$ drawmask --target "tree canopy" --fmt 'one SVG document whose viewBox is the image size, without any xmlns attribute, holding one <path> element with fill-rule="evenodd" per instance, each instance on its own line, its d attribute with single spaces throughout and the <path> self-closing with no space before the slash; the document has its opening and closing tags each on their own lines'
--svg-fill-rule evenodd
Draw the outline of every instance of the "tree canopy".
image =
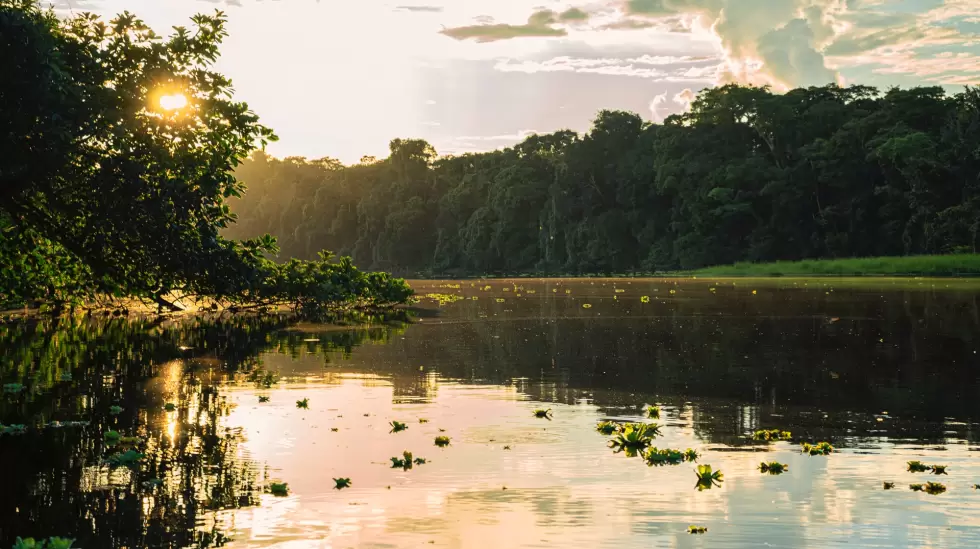
<svg viewBox="0 0 980 549">
<path fill-rule="evenodd" d="M 439 158 L 428 143 L 418 140 L 392 140 L 388 158 L 345 167 L 333 159 L 273 158 L 258 151 L 235 171 L 251 191 L 234 204 L 240 221 L 225 234 L 246 237 L 269 232 L 279 237 L 285 256 L 304 258 L 324 247 L 352 256 L 358 265 L 412 275 L 625 273 L 686 269 L 741 261 L 976 252 L 980 227 L 980 90 L 973 87 L 949 96 L 940 88 L 891 89 L 884 92 L 866 86 L 805 88 L 778 95 L 765 88 L 730 85 L 702 91 L 688 112 L 654 125 L 629 112 L 601 111 L 586 135 L 565 131 L 531 136 L 511 149 Z"/>
<path fill-rule="evenodd" d="M 224 14 L 194 16 L 190 28 L 176 27 L 170 37 L 160 37 L 131 13 L 123 13 L 107 23 L 89 13 L 61 20 L 33 0 L 0 0 L 0 165 L 0 258 L 6 267 L 0 275 L 0 303 L 36 300 L 67 302 L 103 295 L 150 299 L 168 307 L 171 294 L 205 296 L 221 300 L 312 303 L 364 299 L 392 302 L 403 301 L 409 292 L 401 281 L 357 271 L 348 259 L 332 264 L 330 254 L 310 256 L 311 261 L 276 264 L 267 259 L 278 252 L 275 239 L 267 234 L 236 242 L 219 234 L 236 220 L 226 200 L 243 195 L 244 186 L 232 172 L 251 151 L 276 137 L 244 103 L 233 99 L 231 82 L 212 68 L 226 33 Z"/>
</svg>

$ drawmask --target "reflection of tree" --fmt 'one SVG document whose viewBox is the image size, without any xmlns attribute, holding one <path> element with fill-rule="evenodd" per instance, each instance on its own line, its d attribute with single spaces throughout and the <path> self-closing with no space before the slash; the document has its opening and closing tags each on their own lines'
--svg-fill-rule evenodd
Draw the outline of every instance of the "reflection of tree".
<svg viewBox="0 0 980 549">
<path fill-rule="evenodd" d="M 0 325 L 0 380 L 24 383 L 29 389 L 17 396 L 0 400 L 0 423 L 25 423 L 31 427 L 26 435 L 0 437 L 0 466 L 7 477 L 0 500 L 0 547 L 10 546 L 16 536 L 66 535 L 77 539 L 80 547 L 206 547 L 222 545 L 227 536 L 218 522 L 206 520 L 205 512 L 255 505 L 259 488 L 258 467 L 241 454 L 242 432 L 227 429 L 224 419 L 230 410 L 216 383 L 238 372 L 247 373 L 259 367 L 260 352 L 271 350 L 287 354 L 346 352 L 366 342 L 383 341 L 400 328 L 395 324 L 319 333 L 317 343 L 303 342 L 310 336 L 288 329 L 298 320 L 285 315 L 227 315 L 159 321 L 146 319 L 94 318 L 37 319 Z M 103 434 L 110 429 L 142 440 L 135 448 L 146 455 L 135 468 L 110 468 L 104 460 L 121 449 L 104 443 Z M 87 420 L 89 426 L 44 427 L 52 421 Z M 113 416 L 108 409 L 115 404 L 123 407 L 122 413 Z M 167 402 L 177 404 L 174 412 L 163 409 Z M 212 365 L 207 372 L 199 371 L 200 365 Z M 391 319 L 360 317 L 356 321 Z"/>
</svg>

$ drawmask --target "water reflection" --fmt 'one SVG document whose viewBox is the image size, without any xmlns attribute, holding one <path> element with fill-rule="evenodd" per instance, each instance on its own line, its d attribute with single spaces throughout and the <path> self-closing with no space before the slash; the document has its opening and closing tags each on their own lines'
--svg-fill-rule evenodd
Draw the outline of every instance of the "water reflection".
<svg viewBox="0 0 980 549">
<path fill-rule="evenodd" d="M 15 536 L 68 535 L 85 547 L 329 546 L 334 547 L 547 547 L 570 544 L 599 547 L 651 545 L 733 547 L 910 547 L 973 547 L 980 544 L 974 483 L 980 481 L 976 424 L 980 416 L 978 288 L 959 282 L 893 282 L 581 280 L 416 283 L 421 298 L 411 323 L 361 318 L 347 327 L 269 315 L 184 319 L 99 319 L 11 322 L 0 325 L 0 381 L 23 383 L 28 390 L 0 399 L 0 424 L 26 423 L 27 434 L 0 436 L 0 461 L 7 475 L 0 501 L 0 546 L 9 546 Z M 639 420 L 646 403 L 662 405 L 660 448 L 695 448 L 726 477 L 722 487 L 697 493 L 692 465 L 647 467 L 641 459 L 615 455 L 594 427 L 600 417 Z M 933 496 L 908 491 L 907 484 L 931 480 L 905 472 L 906 460 L 949 465 L 948 494 Z M 791 430 L 797 441 L 830 441 L 842 451 L 831 456 L 803 456 L 795 443 L 755 443 L 747 436 L 762 427 Z M 102 439 L 109 429 L 138 438 L 143 459 L 136 468 L 111 468 L 103 461 L 119 450 Z M 408 450 L 429 461 L 410 470 L 391 469 L 389 458 Z M 760 461 L 787 463 L 790 472 L 774 477 L 758 472 Z M 291 494 L 281 499 L 266 492 L 270 482 L 288 482 Z M 352 489 L 333 491 L 335 477 L 352 477 Z M 688 523 L 709 526 L 705 537 L 687 535 Z M 553 422 L 533 417 L 535 408 L 553 408 Z M 449 448 L 436 448 L 432 440 L 443 433 L 453 439 Z M 89 421 L 89 426 L 44 427 L 52 422 Z M 406 422 L 407 431 L 390 434 L 392 420 Z M 882 480 L 896 481 L 896 491 L 881 490 Z M 298 410 L 294 402 L 306 398 L 310 409 Z"/>
</svg>

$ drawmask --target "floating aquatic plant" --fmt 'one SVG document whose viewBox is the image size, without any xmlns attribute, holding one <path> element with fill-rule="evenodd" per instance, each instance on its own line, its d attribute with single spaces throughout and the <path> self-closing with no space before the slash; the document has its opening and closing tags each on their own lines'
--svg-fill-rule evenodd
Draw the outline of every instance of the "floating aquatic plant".
<svg viewBox="0 0 980 549">
<path fill-rule="evenodd" d="M 543 418 L 550 419 L 552 418 L 551 409 L 536 409 L 533 413 L 536 418 Z"/>
<path fill-rule="evenodd" d="M 679 450 L 669 449 L 659 449 L 655 447 L 650 447 L 643 456 L 648 466 L 678 465 L 686 460 L 685 454 Z"/>
<path fill-rule="evenodd" d="M 261 403 L 269 402 L 270 401 L 270 397 L 269 396 L 261 395 L 259 396 L 258 397 L 258 402 Z"/>
<path fill-rule="evenodd" d="M 351 486 L 351 478 L 334 478 L 335 485 L 335 489 L 340 490 L 340 489 L 347 488 Z"/>
<path fill-rule="evenodd" d="M 424 458 L 419 457 L 414 459 L 414 464 L 417 465 L 421 465 L 426 464 L 427 460 Z"/>
<path fill-rule="evenodd" d="M 758 430 L 753 433 L 753 439 L 760 441 L 768 441 L 790 440 L 792 436 L 791 432 L 787 431 L 782 431 L 778 429 L 774 429 L 770 430 Z"/>
<path fill-rule="evenodd" d="M 940 483 L 934 482 L 927 482 L 924 487 L 924 490 L 926 493 L 934 495 L 943 493 L 947 490 L 946 486 Z"/>
<path fill-rule="evenodd" d="M 946 471 L 947 465 L 932 465 L 931 468 L 933 474 L 940 475 L 947 475 Z"/>
<path fill-rule="evenodd" d="M 12 549 L 70 549 L 75 540 L 71 539 L 58 537 L 50 537 L 46 540 L 36 540 L 33 538 L 25 538 L 17 537 Z"/>
<path fill-rule="evenodd" d="M 647 408 L 646 412 L 647 418 L 652 419 L 660 419 L 660 410 L 659 406 L 652 405 Z"/>
<path fill-rule="evenodd" d="M 115 405 L 114 405 L 110 407 L 109 411 L 110 415 L 119 415 L 124 410 L 121 406 Z"/>
<path fill-rule="evenodd" d="M 930 470 L 930 466 L 926 465 L 921 462 L 916 460 L 907 462 L 907 471 L 914 473 L 923 472 Z"/>
<path fill-rule="evenodd" d="M 707 527 L 691 525 L 690 527 L 689 525 L 688 532 L 691 534 L 703 534 L 707 532 Z"/>
<path fill-rule="evenodd" d="M 923 491 L 923 487 L 924 488 L 923 484 L 910 484 L 909 487 L 912 491 Z"/>
<path fill-rule="evenodd" d="M 334 432 L 338 432 L 339 430 L 339 428 L 334 427 L 330 429 L 332 430 L 330 431 Z"/>
<path fill-rule="evenodd" d="M 622 426 L 621 430 L 614 438 L 609 441 L 609 446 L 614 449 L 616 453 L 623 452 L 632 457 L 644 450 L 651 445 L 654 438 L 660 435 L 659 427 L 655 424 L 631 423 L 627 423 Z"/>
<path fill-rule="evenodd" d="M 426 463 L 426 459 L 422 458 L 413 458 L 413 454 L 407 450 L 403 452 L 403 458 L 394 457 L 390 458 L 392 464 L 392 468 L 401 468 L 405 470 L 412 469 L 414 465 L 421 465 Z"/>
<path fill-rule="evenodd" d="M 419 423 L 421 424 L 428 423 L 429 420 L 425 418 L 419 418 Z"/>
<path fill-rule="evenodd" d="M 767 473 L 771 475 L 779 475 L 788 470 L 788 465 L 773 461 L 768 463 L 764 462 L 760 464 L 759 469 L 762 473 Z"/>
<path fill-rule="evenodd" d="M 710 465 L 699 465 L 696 470 L 697 480 L 696 488 L 700 491 L 706 489 L 710 489 L 715 486 L 720 486 L 724 476 L 720 470 L 713 470 Z"/>
<path fill-rule="evenodd" d="M 434 441 L 435 445 L 439 447 L 444 447 L 450 445 L 450 437 L 446 436 L 437 436 Z"/>
<path fill-rule="evenodd" d="M 176 410 L 176 405 L 172 403 L 166 403 L 164 407 L 165 411 L 171 412 Z"/>
<path fill-rule="evenodd" d="M 108 458 L 109 465 L 118 466 L 131 466 L 137 464 L 145 455 L 134 450 L 127 450 L 126 452 L 116 453 Z"/>
<path fill-rule="evenodd" d="M 104 440 L 109 443 L 117 443 L 122 436 L 119 432 L 114 430 L 111 430 L 104 433 L 103 436 Z"/>
<path fill-rule="evenodd" d="M 583 308 L 588 309 L 592 307 L 592 305 L 588 303 L 581 304 Z"/>
<path fill-rule="evenodd" d="M 15 383 L 8 383 L 3 385 L 3 392 L 9 394 L 16 394 L 22 392 L 25 388 L 24 384 L 13 382 Z"/>
<path fill-rule="evenodd" d="M 620 425 L 617 423 L 609 421 L 602 421 L 597 424 L 596 429 L 598 432 L 604 435 L 609 436 L 616 432 L 620 429 Z"/>
<path fill-rule="evenodd" d="M 404 423 L 396 421 L 389 422 L 391 428 L 391 432 L 396 433 L 394 432 L 399 432 L 407 429 L 409 427 Z"/>
<path fill-rule="evenodd" d="M 801 444 L 802 452 L 811 455 L 829 455 L 834 451 L 834 447 L 829 442 L 820 442 L 815 445 L 805 442 Z"/>
<path fill-rule="evenodd" d="M 272 495 L 279 497 L 284 497 L 288 496 L 289 492 L 288 483 L 274 483 L 269 484 L 269 490 Z"/>
<path fill-rule="evenodd" d="M 308 409 L 309 402 L 308 398 L 304 398 L 304 399 L 296 401 L 296 407 L 300 409 Z"/>
<path fill-rule="evenodd" d="M 650 301 L 650 297 L 648 296 L 641 296 L 640 300 L 642 304 L 643 303 L 649 303 Z"/>
<path fill-rule="evenodd" d="M 503 448 L 503 450 L 511 450 L 511 446 L 507 445 L 506 444 Z"/>
<path fill-rule="evenodd" d="M 684 451 L 685 460 L 691 462 L 696 462 L 700 458 L 700 454 L 694 449 L 689 448 Z"/>
<path fill-rule="evenodd" d="M 884 483 L 883 481 L 883 489 L 885 490 L 889 490 L 893 488 L 894 488 L 895 484 L 894 482 L 889 482 L 885 481 Z"/>
</svg>

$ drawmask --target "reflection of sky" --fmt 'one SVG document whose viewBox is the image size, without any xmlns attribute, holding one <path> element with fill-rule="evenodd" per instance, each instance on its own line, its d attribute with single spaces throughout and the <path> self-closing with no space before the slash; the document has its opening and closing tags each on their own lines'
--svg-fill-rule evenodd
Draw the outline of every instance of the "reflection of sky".
<svg viewBox="0 0 980 549">
<path fill-rule="evenodd" d="M 242 387 L 225 390 L 237 405 L 228 418 L 228 425 L 245 427 L 248 457 L 271 467 L 270 478 L 290 483 L 289 498 L 265 496 L 261 507 L 222 512 L 224 520 L 234 524 L 234 546 L 319 547 L 642 547 L 777 547 L 976 547 L 980 542 L 980 509 L 970 480 L 980 477 L 980 465 L 972 464 L 967 446 L 950 439 L 944 452 L 920 447 L 862 444 L 860 452 L 849 448 L 827 458 L 801 455 L 794 444 L 776 443 L 769 449 L 706 444 L 695 436 L 695 421 L 706 420 L 697 408 L 664 408 L 664 437 L 655 442 L 660 447 L 701 449 L 704 462 L 725 472 L 723 487 L 697 493 L 691 465 L 650 469 L 640 460 L 613 454 L 593 426 L 601 411 L 593 404 L 546 404 L 554 410 L 553 422 L 534 418 L 531 410 L 541 407 L 511 386 L 440 383 L 427 399 L 393 405 L 394 390 L 387 378 L 330 372 L 319 382 L 309 374 L 320 366 L 312 356 L 295 360 L 279 355 L 264 355 L 265 367 L 282 372 L 288 381 L 269 391 Z M 934 479 L 905 472 L 905 461 L 912 459 L 949 465 L 951 475 L 939 478 L 950 490 L 936 497 L 909 491 L 906 484 Z M 430 461 L 408 472 L 389 468 L 388 458 L 408 449 Z M 761 475 L 756 468 L 762 460 L 788 463 L 790 472 L 781 476 Z M 431 443 L 442 427 L 453 443 L 443 450 Z M 333 490 L 333 477 L 351 477 L 354 487 L 341 491 Z M 686 533 L 689 523 L 709 527 L 703 539 Z M 409 430 L 390 435 L 390 420 L 407 422 Z M 310 410 L 296 410 L 294 401 L 309 397 Z M 882 491 L 881 480 L 895 481 L 896 490 Z M 258 405 L 256 394 L 270 394 L 271 402 Z M 642 396 L 620 395 L 642 405 Z"/>
</svg>

